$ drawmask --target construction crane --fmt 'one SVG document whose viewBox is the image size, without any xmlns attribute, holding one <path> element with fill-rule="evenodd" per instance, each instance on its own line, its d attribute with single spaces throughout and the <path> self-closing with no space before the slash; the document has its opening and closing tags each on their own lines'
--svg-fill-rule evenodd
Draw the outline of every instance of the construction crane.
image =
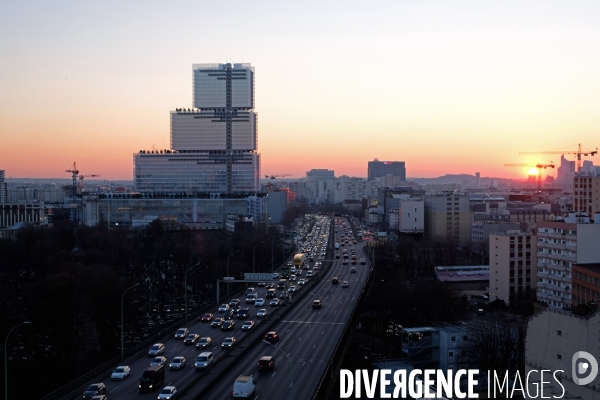
<svg viewBox="0 0 600 400">
<path fill-rule="evenodd" d="M 76 166 L 76 165 L 75 161 L 70 169 L 65 171 L 72 174 L 72 196 L 74 200 L 77 196 L 77 179 L 80 179 L 82 182 L 82 187 L 83 185 L 83 181 L 85 177 L 97 177 L 101 176 L 96 174 L 90 175 L 79 175 L 79 171 Z"/>
<path fill-rule="evenodd" d="M 293 174 L 287 174 L 287 173 L 285 174 L 266 175 L 265 174 L 265 178 L 268 179 L 270 180 L 268 181 L 266 189 L 267 189 L 267 193 L 270 193 L 272 189 L 272 183 L 271 181 L 279 177 L 291 176 Z"/>
<path fill-rule="evenodd" d="M 78 175 L 78 178 L 80 181 L 79 187 L 82 189 L 84 188 L 84 178 L 89 177 L 100 177 L 101 175 L 96 174 L 93 174 L 89 175 Z"/>
<path fill-rule="evenodd" d="M 555 168 L 555 165 L 551 163 L 552 164 L 540 164 L 521 163 L 517 164 L 506 164 L 503 166 L 508 167 L 519 167 L 536 168 L 537 170 L 537 186 L 538 190 L 541 190 L 542 184 L 542 169 L 551 168 Z"/>
<path fill-rule="evenodd" d="M 582 144 L 578 144 L 578 151 L 551 151 L 529 152 L 520 152 L 519 155 L 531 155 L 554 154 L 569 154 L 577 156 L 577 172 L 581 172 L 581 156 L 589 156 L 587 155 L 593 156 L 598 153 L 598 148 L 594 151 L 588 151 L 582 152 L 581 145 Z"/>
</svg>

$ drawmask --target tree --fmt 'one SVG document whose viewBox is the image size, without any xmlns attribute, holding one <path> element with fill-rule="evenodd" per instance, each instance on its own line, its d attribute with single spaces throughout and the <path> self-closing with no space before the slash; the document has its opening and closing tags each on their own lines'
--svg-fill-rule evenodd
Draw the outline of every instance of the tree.
<svg viewBox="0 0 600 400">
<path fill-rule="evenodd" d="M 471 324 L 468 330 L 468 338 L 469 346 L 466 352 L 466 360 L 469 368 L 477 368 L 484 371 L 495 371 L 504 375 L 505 371 L 514 372 L 518 371 L 523 357 L 522 345 L 524 335 L 520 326 L 509 323 L 500 319 L 496 319 L 489 321 L 478 321 Z"/>
</svg>

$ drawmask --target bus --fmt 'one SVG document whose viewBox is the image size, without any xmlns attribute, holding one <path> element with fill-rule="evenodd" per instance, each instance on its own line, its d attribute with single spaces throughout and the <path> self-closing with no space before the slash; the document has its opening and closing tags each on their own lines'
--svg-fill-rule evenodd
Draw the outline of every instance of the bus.
<svg viewBox="0 0 600 400">
<path fill-rule="evenodd" d="M 303 253 L 299 253 L 294 256 L 293 265 L 296 269 L 300 269 L 303 267 L 305 260 L 305 256 Z"/>
</svg>

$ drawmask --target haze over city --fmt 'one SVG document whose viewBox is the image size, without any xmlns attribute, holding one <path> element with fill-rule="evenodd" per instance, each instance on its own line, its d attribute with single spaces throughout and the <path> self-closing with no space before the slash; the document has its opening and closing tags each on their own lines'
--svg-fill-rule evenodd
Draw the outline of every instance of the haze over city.
<svg viewBox="0 0 600 400">
<path fill-rule="evenodd" d="M 256 68 L 256 94 L 262 174 L 288 173 L 299 178 L 312 168 L 334 169 L 336 175 L 365 176 L 368 160 L 405 160 L 408 177 L 434 177 L 450 173 L 465 173 L 508 178 L 525 178 L 529 168 L 504 168 L 504 163 L 559 163 L 560 155 L 519 156 L 519 151 L 574 150 L 579 142 L 588 150 L 598 147 L 600 80 L 598 76 L 600 28 L 597 23 L 600 7 L 598 2 L 437 2 L 306 2 L 291 4 L 271 1 L 258 3 L 230 2 L 226 7 L 219 3 L 176 2 L 167 4 L 107 2 L 92 4 L 69 1 L 50 3 L 7 3 L 0 15 L 0 43 L 3 50 L 0 68 L 0 126 L 3 142 L 0 151 L 0 167 L 11 177 L 69 178 L 65 172 L 75 160 L 82 173 L 101 174 L 103 180 L 132 179 L 133 154 L 142 149 L 169 149 L 169 110 L 192 107 L 191 72 L 192 63 L 249 62 Z"/>
</svg>

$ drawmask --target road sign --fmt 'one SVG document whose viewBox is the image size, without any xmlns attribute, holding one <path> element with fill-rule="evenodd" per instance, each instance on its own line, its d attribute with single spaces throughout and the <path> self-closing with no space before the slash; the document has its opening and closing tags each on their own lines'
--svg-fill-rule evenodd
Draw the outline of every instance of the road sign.
<svg viewBox="0 0 600 400">
<path fill-rule="evenodd" d="M 244 280 L 251 281 L 271 281 L 272 279 L 272 273 L 245 273 L 244 276 Z"/>
</svg>

